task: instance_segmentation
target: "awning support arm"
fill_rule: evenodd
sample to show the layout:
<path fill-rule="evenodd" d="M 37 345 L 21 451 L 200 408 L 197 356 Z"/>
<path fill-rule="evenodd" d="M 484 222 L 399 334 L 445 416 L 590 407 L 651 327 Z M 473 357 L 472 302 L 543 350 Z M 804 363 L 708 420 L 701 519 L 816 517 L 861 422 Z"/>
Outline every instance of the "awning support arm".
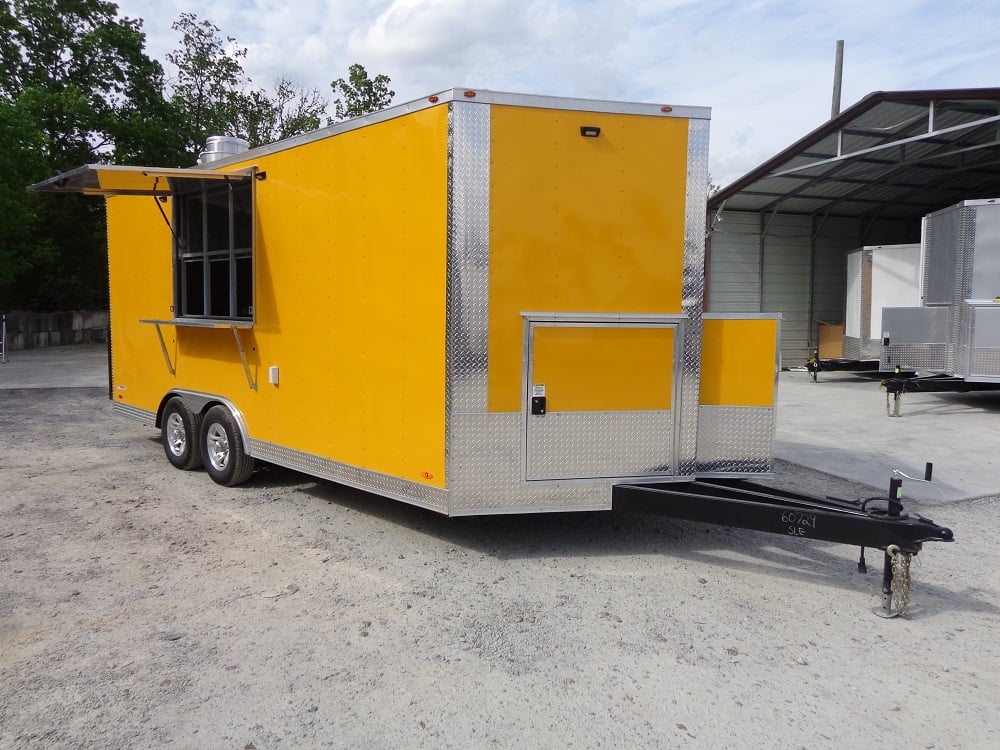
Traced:
<path fill-rule="evenodd" d="M 246 378 L 250 389 L 255 391 L 259 388 L 252 376 L 247 360 L 244 347 L 240 336 L 238 327 L 232 324 L 231 329 L 233 332 Z"/>
<path fill-rule="evenodd" d="M 169 355 L 159 322 L 154 323 L 161 350 L 168 371 L 171 376 L 176 375 L 176 370 L 171 361 Z"/>
<path fill-rule="evenodd" d="M 154 195 L 153 200 L 174 240 L 177 241 L 177 237 L 167 216 L 161 205 L 161 200 L 159 196 Z M 155 190 L 160 178 L 156 177 L 154 181 L 154 192 Z"/>

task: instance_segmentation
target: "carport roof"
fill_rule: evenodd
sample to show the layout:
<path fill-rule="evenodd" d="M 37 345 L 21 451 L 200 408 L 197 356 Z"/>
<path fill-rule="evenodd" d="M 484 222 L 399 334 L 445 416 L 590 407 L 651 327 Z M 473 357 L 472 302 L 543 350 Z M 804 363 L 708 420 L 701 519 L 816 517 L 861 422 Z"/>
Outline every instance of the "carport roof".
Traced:
<path fill-rule="evenodd" d="M 709 209 L 791 214 L 910 219 L 966 199 L 1000 197 L 1000 88 L 873 92 L 754 170 L 709 198 Z"/>

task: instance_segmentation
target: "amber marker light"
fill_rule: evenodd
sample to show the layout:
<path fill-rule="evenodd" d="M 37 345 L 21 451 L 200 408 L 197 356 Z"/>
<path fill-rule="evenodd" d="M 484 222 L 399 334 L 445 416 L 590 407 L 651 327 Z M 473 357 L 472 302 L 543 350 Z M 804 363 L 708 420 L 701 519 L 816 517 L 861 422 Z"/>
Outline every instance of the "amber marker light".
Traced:
<path fill-rule="evenodd" d="M 431 472 L 425 471 L 420 475 L 425 479 L 429 480 L 433 479 L 434 475 Z"/>

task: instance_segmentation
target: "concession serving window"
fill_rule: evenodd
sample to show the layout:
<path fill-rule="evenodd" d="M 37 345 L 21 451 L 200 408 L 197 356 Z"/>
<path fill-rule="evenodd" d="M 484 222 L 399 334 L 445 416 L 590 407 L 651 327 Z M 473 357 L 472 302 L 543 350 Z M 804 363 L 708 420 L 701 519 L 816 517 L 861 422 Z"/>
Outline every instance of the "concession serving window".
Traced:
<path fill-rule="evenodd" d="M 98 196 L 150 196 L 172 232 L 174 323 L 211 321 L 247 323 L 253 321 L 253 264 L 254 170 L 224 171 L 201 169 L 152 168 L 110 165 L 86 165 L 30 187 L 39 192 L 72 192 Z M 163 207 L 169 198 L 171 215 Z"/>

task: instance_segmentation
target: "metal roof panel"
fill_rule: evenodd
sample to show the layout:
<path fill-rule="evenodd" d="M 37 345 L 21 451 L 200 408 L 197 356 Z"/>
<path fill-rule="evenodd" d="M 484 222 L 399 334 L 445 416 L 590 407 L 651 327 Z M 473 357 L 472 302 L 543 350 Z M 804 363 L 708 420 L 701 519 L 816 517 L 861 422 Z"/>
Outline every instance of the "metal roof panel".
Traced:
<path fill-rule="evenodd" d="M 953 203 L 963 190 L 976 195 L 1000 193 L 1000 88 L 874 92 L 730 185 L 709 197 L 709 208 L 752 211 L 771 210 L 792 213 L 826 213 L 843 216 L 891 215 L 908 219 L 941 207 L 942 199 Z"/>

